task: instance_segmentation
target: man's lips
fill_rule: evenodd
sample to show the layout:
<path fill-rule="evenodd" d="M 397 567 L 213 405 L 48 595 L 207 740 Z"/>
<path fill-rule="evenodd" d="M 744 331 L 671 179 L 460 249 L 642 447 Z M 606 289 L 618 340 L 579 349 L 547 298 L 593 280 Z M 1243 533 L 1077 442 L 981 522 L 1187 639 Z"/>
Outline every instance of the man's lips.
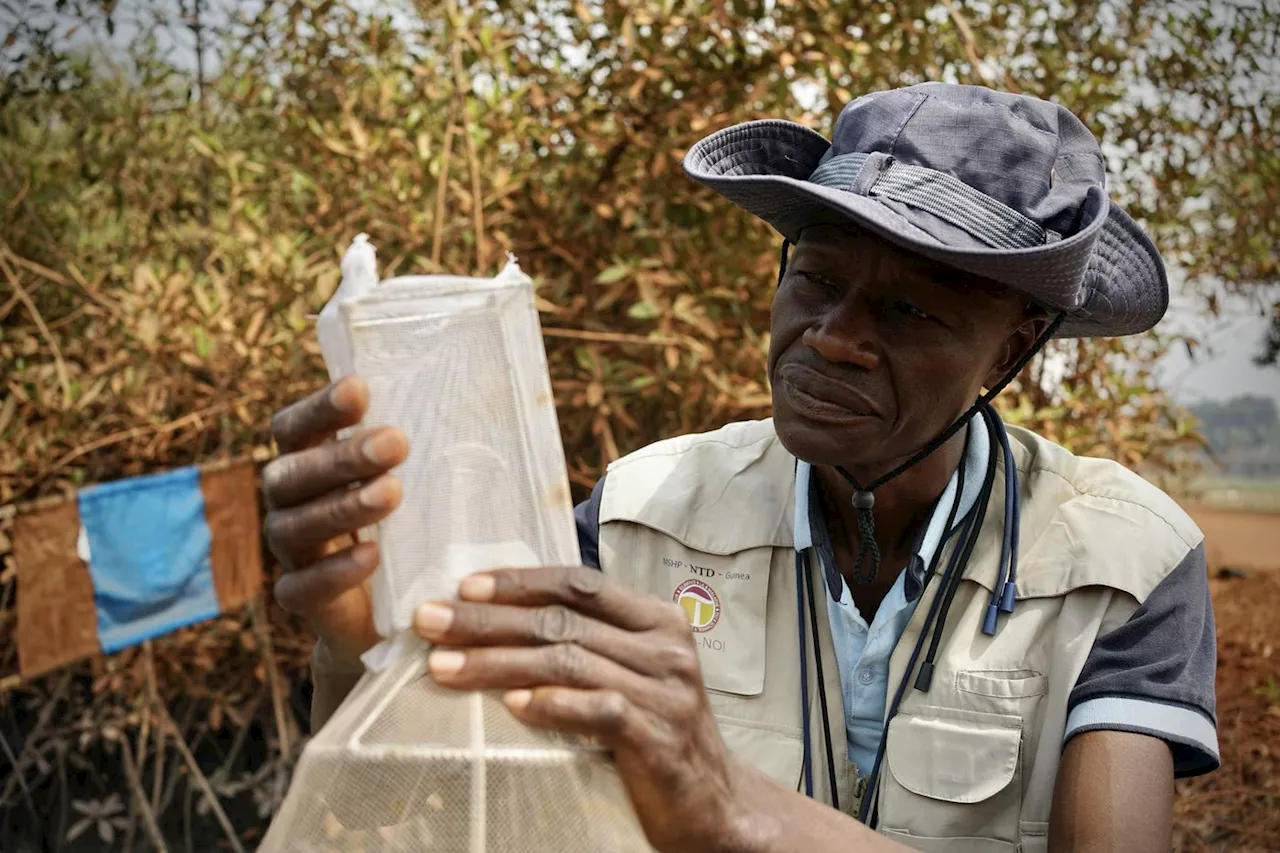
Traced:
<path fill-rule="evenodd" d="M 799 413 L 816 420 L 830 422 L 843 422 L 862 417 L 882 417 L 878 408 L 864 393 L 804 365 L 792 364 L 783 367 L 779 372 L 779 383 L 789 402 Z"/>

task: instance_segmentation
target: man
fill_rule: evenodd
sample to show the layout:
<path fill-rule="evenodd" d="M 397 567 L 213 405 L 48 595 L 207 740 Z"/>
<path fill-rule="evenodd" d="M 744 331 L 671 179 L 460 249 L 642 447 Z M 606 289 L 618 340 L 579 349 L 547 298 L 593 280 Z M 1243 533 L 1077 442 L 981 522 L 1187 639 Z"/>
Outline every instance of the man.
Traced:
<path fill-rule="evenodd" d="M 441 685 L 502 690 L 513 714 L 532 725 L 595 735 L 609 747 L 649 840 L 658 851 L 982 850 L 1169 850 L 1174 776 L 1207 772 L 1218 764 L 1214 712 L 1215 642 L 1200 532 L 1168 497 L 1113 462 L 1078 458 L 1025 430 L 1005 430 L 986 403 L 1050 337 L 1123 335 L 1151 328 L 1168 305 L 1165 273 L 1153 244 L 1106 196 L 1101 154 L 1093 137 L 1071 113 L 1045 101 L 972 87 L 931 84 L 863 96 L 842 111 L 831 142 L 791 122 L 752 122 L 714 134 L 689 151 L 686 172 L 774 225 L 785 238 L 768 354 L 775 418 L 660 442 L 614 463 L 577 514 L 584 567 L 483 572 L 465 580 L 457 601 L 424 603 L 415 628 L 438 647 L 427 665 Z M 282 605 L 305 616 L 316 629 L 314 724 L 320 725 L 360 674 L 358 655 L 376 641 L 365 582 L 377 563 L 376 547 L 349 537 L 394 510 L 401 491 L 391 471 L 408 453 L 403 434 L 388 428 L 330 442 L 336 430 L 359 423 L 367 399 L 364 384 L 349 378 L 280 412 L 273 427 L 283 455 L 265 471 L 269 541 L 286 569 L 275 590 Z"/>

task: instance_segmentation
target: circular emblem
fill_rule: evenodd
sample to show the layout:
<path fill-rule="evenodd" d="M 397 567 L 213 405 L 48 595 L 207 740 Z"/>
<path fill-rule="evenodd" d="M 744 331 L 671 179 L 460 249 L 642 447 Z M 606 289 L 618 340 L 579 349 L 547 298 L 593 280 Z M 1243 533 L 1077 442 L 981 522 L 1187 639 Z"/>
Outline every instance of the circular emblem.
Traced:
<path fill-rule="evenodd" d="M 700 633 L 711 630 L 716 624 L 720 616 L 721 606 L 718 596 L 712 588 L 704 582 L 696 579 L 689 579 L 677 586 L 673 594 L 673 600 L 681 606 L 688 618 L 692 631 Z"/>

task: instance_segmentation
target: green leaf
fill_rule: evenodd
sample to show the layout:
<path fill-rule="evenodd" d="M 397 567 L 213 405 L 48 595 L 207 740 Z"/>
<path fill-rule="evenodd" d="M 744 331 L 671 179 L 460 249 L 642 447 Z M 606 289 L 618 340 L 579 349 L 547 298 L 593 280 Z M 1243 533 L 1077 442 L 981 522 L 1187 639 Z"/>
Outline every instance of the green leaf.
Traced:
<path fill-rule="evenodd" d="M 582 371 L 591 371 L 595 368 L 596 362 L 594 357 L 589 350 L 584 347 L 579 346 L 574 349 L 575 362 Z"/>
<path fill-rule="evenodd" d="M 601 284 L 611 284 L 620 281 L 630 273 L 630 267 L 624 264 L 615 264 L 605 269 L 599 273 L 596 279 L 596 283 Z"/>
<path fill-rule="evenodd" d="M 660 312 L 659 308 L 655 303 L 648 301 L 642 301 L 634 304 L 629 308 L 627 313 L 629 317 L 639 320 L 652 320 L 659 316 Z"/>

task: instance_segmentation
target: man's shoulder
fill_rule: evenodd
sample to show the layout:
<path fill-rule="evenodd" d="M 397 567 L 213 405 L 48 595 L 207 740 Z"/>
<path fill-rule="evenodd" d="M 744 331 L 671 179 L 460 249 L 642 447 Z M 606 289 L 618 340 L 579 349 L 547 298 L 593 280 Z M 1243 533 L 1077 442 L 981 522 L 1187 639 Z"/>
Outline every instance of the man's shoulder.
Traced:
<path fill-rule="evenodd" d="M 1029 546 L 1022 559 L 1029 569 L 1023 577 L 1031 593 L 1038 584 L 1046 589 L 1096 584 L 1121 587 L 1141 601 L 1203 541 L 1203 534 L 1185 511 L 1161 489 L 1114 460 L 1076 455 L 1059 445 L 1023 428 L 1009 427 L 1022 486 L 1024 529 L 1023 540 Z"/>
<path fill-rule="evenodd" d="M 616 521 L 635 522 L 672 536 L 689 546 L 712 553 L 730 553 L 747 547 L 792 545 L 791 507 L 794 488 L 794 459 L 781 445 L 771 420 L 734 422 L 711 432 L 669 438 L 647 446 L 613 462 L 607 469 L 601 501 L 600 524 Z"/>
<path fill-rule="evenodd" d="M 608 466 L 608 474 L 641 463 L 651 464 L 660 459 L 668 460 L 667 464 L 677 464 L 690 461 L 687 457 L 716 461 L 733 459 L 745 450 L 749 451 L 763 444 L 776 443 L 778 439 L 771 419 L 732 422 L 712 431 L 675 436 L 654 442 L 617 459 Z"/>
<path fill-rule="evenodd" d="M 1094 499 L 1082 501 L 1093 512 L 1101 512 L 1109 504 L 1120 504 L 1126 508 L 1126 514 L 1164 528 L 1192 548 L 1204 537 L 1191 518 L 1173 498 L 1137 473 L 1112 459 L 1076 455 L 1060 445 L 1027 430 L 1010 426 L 1010 438 L 1025 451 L 1018 454 L 1020 474 L 1040 487 L 1053 488 L 1048 481 L 1057 481 L 1057 490 L 1062 491 L 1066 499 Z"/>

